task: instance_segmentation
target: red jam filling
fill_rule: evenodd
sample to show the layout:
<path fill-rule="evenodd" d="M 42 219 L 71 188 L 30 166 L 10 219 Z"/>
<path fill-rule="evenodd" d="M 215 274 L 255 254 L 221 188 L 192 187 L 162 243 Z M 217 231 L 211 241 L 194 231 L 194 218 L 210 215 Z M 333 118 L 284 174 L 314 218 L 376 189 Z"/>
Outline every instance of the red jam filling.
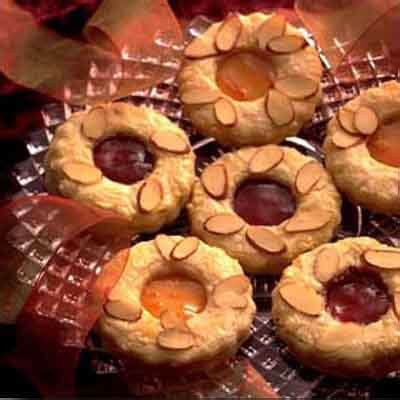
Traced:
<path fill-rule="evenodd" d="M 293 216 L 295 212 L 296 208 L 294 197 L 288 188 L 276 182 L 261 180 L 263 181 L 250 180 L 243 183 L 236 192 L 234 200 L 234 209 L 236 213 L 246 221 L 249 225 L 265 225 L 270 226 L 279 224 Z"/>
<path fill-rule="evenodd" d="M 201 312 L 205 307 L 207 299 L 204 287 L 198 282 L 189 278 L 179 275 L 173 275 L 157 279 L 152 281 L 144 287 L 141 297 L 142 305 L 154 316 L 158 318 L 166 311 L 169 311 L 183 319 L 187 319 L 195 313 Z"/>
<path fill-rule="evenodd" d="M 225 58 L 219 63 L 216 75 L 216 81 L 220 89 L 226 94 L 232 98 L 239 101 L 253 100 L 264 96 L 268 90 L 273 84 L 275 74 L 273 66 L 271 62 L 265 55 L 250 51 L 245 51 L 230 55 Z"/>
<path fill-rule="evenodd" d="M 400 167 L 400 121 L 395 121 L 391 123 L 381 126 L 378 130 L 369 140 L 367 144 L 368 149 L 371 156 L 378 161 L 390 166 L 398 168 Z"/>
<path fill-rule="evenodd" d="M 128 136 L 117 135 L 106 139 L 100 142 L 95 146 L 93 154 L 95 164 L 108 179 L 125 184 L 132 184 L 145 178 L 153 169 L 153 162 L 151 154 L 147 151 L 144 144 Z"/>
<path fill-rule="evenodd" d="M 378 273 L 366 267 L 360 268 L 350 267 L 345 272 L 329 281 L 327 285 L 327 306 L 330 313 L 337 319 L 343 322 L 353 322 L 361 324 L 368 324 L 379 320 L 388 310 L 390 303 L 390 299 L 387 287 Z"/>

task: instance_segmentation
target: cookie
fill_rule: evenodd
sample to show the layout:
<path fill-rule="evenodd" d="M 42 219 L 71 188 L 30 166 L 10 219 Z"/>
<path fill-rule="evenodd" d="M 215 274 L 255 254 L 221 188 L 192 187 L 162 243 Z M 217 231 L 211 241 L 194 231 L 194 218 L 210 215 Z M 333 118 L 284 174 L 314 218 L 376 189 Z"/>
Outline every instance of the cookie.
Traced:
<path fill-rule="evenodd" d="M 246 272 L 257 274 L 278 274 L 298 255 L 330 240 L 335 233 L 341 219 L 341 199 L 329 175 L 320 163 L 314 159 L 303 155 L 294 149 L 275 145 L 267 145 L 259 147 L 250 147 L 226 154 L 205 168 L 194 187 L 191 199 L 187 206 L 193 234 L 210 244 L 222 248 L 233 257 L 239 260 Z"/>
<path fill-rule="evenodd" d="M 186 135 L 182 130 L 156 111 L 123 103 L 112 103 L 96 107 L 87 112 L 75 114 L 58 128 L 45 159 L 45 183 L 49 192 L 59 194 L 99 208 L 115 212 L 126 219 L 134 232 L 151 232 L 159 230 L 162 226 L 175 220 L 188 199 L 194 179 L 194 162 L 195 158 Z"/>
<path fill-rule="evenodd" d="M 283 16 L 275 14 L 252 13 L 246 16 L 238 14 L 230 14 L 224 21 L 212 24 L 206 32 L 191 42 L 185 49 L 185 59 L 178 78 L 180 98 L 184 106 L 184 112 L 201 134 L 213 137 L 222 144 L 235 146 L 258 145 L 282 142 L 286 137 L 296 135 L 306 122 L 310 120 L 321 97 L 320 81 L 322 73 L 322 69 L 318 54 L 314 48 L 310 47 L 298 29 L 286 22 Z"/>

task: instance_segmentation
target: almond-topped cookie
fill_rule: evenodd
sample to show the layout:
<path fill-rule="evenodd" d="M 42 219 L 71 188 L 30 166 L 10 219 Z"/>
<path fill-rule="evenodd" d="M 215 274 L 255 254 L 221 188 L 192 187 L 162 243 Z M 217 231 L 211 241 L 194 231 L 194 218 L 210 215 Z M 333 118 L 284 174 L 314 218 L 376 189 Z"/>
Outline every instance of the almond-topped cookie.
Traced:
<path fill-rule="evenodd" d="M 104 309 L 104 313 L 97 325 L 97 330 L 104 345 L 109 350 L 148 367 L 181 367 L 194 368 L 217 360 L 222 361 L 233 355 L 250 333 L 250 327 L 255 311 L 255 305 L 252 299 L 252 289 L 248 278 L 244 275 L 239 263 L 220 249 L 209 246 L 194 237 L 186 237 L 159 235 L 153 241 L 143 242 L 131 248 L 128 261 L 121 278 L 109 294 Z"/>
<path fill-rule="evenodd" d="M 224 21 L 212 24 L 206 32 L 189 43 L 185 50 L 185 59 L 179 77 L 179 92 L 185 113 L 191 120 L 200 133 L 216 138 L 220 143 L 234 146 L 257 145 L 280 142 L 286 137 L 296 135 L 305 123 L 310 120 L 321 98 L 321 88 L 320 83 L 322 68 L 317 51 L 308 45 L 300 31 L 286 21 L 283 16 L 275 14 L 252 13 L 248 15 L 230 14 Z"/>
<path fill-rule="evenodd" d="M 376 212 L 387 214 L 400 214 L 400 142 L 399 138 L 400 122 L 400 84 L 394 81 L 382 83 L 382 86 L 368 89 L 342 107 L 334 118 L 329 122 L 324 147 L 326 154 L 326 165 L 333 177 L 338 188 L 353 202 Z"/>
<path fill-rule="evenodd" d="M 324 245 L 300 256 L 285 270 L 279 283 L 273 291 L 272 299 L 273 303 L 272 314 L 278 335 L 287 343 L 292 353 L 304 364 L 332 375 L 348 377 L 382 377 L 391 372 L 397 370 L 400 362 L 400 338 L 398 334 L 400 327 L 399 311 L 400 299 L 400 249 L 386 246 L 371 238 L 363 237 L 346 239 L 332 244 Z"/>
<path fill-rule="evenodd" d="M 89 112 L 73 114 L 71 118 L 59 127 L 47 153 L 45 163 L 47 189 L 51 192 L 75 199 L 123 215 L 134 232 L 152 232 L 171 222 L 177 217 L 188 198 L 195 178 L 194 171 L 194 155 L 187 137 L 183 131 L 158 112 L 142 107 L 137 107 L 124 103 L 111 103 L 93 108 Z"/>
<path fill-rule="evenodd" d="M 193 234 L 212 245 L 221 247 L 230 255 L 239 260 L 246 272 L 258 274 L 278 274 L 298 255 L 330 240 L 334 235 L 341 220 L 341 199 L 329 175 L 317 160 L 303 155 L 294 149 L 275 145 L 266 146 L 245 148 L 232 153 L 228 153 L 205 168 L 194 187 L 191 199 L 187 206 Z"/>

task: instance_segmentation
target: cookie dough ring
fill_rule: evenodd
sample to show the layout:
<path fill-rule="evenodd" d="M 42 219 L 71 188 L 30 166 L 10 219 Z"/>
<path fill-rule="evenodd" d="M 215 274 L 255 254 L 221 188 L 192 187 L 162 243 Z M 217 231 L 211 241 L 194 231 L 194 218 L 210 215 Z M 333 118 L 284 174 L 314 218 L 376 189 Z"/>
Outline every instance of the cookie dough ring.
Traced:
<path fill-rule="evenodd" d="M 187 207 L 193 233 L 209 244 L 223 248 L 230 255 L 239 260 L 246 272 L 256 274 L 277 274 L 298 255 L 330 240 L 335 233 L 341 219 L 341 199 L 329 176 L 318 161 L 303 155 L 294 149 L 273 145 L 267 145 L 257 148 L 253 147 L 242 149 L 233 153 L 227 153 L 204 170 L 200 179 L 195 183 L 191 200 Z M 249 178 L 258 180 L 267 179 L 282 184 L 291 190 L 298 207 L 292 217 L 275 226 L 251 226 L 234 211 L 233 202 L 237 188 Z"/>
<path fill-rule="evenodd" d="M 45 162 L 46 177 L 45 182 L 49 191 L 105 209 L 114 211 L 126 218 L 135 232 L 150 232 L 158 230 L 165 224 L 172 222 L 178 215 L 188 198 L 194 181 L 194 155 L 184 132 L 165 117 L 152 110 L 123 103 L 112 103 L 97 107 L 88 112 L 74 115 L 58 129 L 55 137 L 50 145 Z M 154 167 L 150 175 L 132 184 L 119 183 L 106 177 L 94 162 L 93 150 L 96 144 L 115 135 L 131 137 L 143 143 L 154 159 Z"/>
<path fill-rule="evenodd" d="M 179 76 L 179 93 L 184 106 L 184 112 L 191 120 L 200 133 L 216 138 L 221 144 L 237 146 L 279 143 L 289 136 L 296 135 L 305 123 L 310 120 L 321 98 L 321 89 L 320 82 L 322 71 L 318 53 L 306 43 L 300 32 L 285 21 L 284 17 L 273 14 L 253 13 L 246 16 L 236 14 L 228 16 L 224 21 L 214 24 L 202 35 L 191 42 L 185 51 L 186 58 Z M 224 93 L 217 84 L 217 73 L 219 64 L 225 57 L 242 51 L 259 52 L 271 62 L 276 75 L 272 79 L 273 87 L 265 95 L 254 100 L 239 101 Z"/>
<path fill-rule="evenodd" d="M 334 118 L 329 122 L 324 147 L 326 154 L 326 165 L 333 177 L 338 188 L 353 202 L 374 211 L 387 214 L 400 214 L 400 169 L 386 164 L 372 157 L 367 146 L 369 138 L 384 125 L 400 118 L 400 84 L 394 81 L 384 83 L 381 87 L 369 89 L 343 106 Z"/>
<path fill-rule="evenodd" d="M 148 366 L 167 366 L 180 367 L 232 356 L 249 335 L 251 323 L 255 312 L 255 305 L 252 299 L 252 289 L 249 281 L 244 275 L 239 263 L 227 255 L 220 249 L 210 247 L 194 237 L 187 237 L 159 235 L 153 241 L 143 242 L 131 248 L 127 265 L 121 278 L 109 295 L 104 314 L 98 322 L 98 330 L 106 347 L 113 351 L 143 363 Z M 206 292 L 207 302 L 204 309 L 187 320 L 178 322 L 163 316 L 157 318 L 141 304 L 141 294 L 146 284 L 155 279 L 170 274 L 181 274 L 202 284 Z"/>
<path fill-rule="evenodd" d="M 400 282 L 400 253 L 398 249 L 381 244 L 373 239 L 364 237 L 346 239 L 333 244 L 328 244 L 300 256 L 284 272 L 281 280 L 273 292 L 272 298 L 273 302 L 272 315 L 279 335 L 288 345 L 290 349 L 305 365 L 319 369 L 326 373 L 339 376 L 356 376 L 381 377 L 398 368 L 400 357 L 400 337 L 398 333 L 400 326 Z M 368 324 L 362 324 L 354 322 L 343 322 L 333 317 L 326 306 L 326 282 L 351 267 L 358 267 L 366 264 L 378 273 L 387 287 L 391 300 L 387 312 L 376 321 Z"/>

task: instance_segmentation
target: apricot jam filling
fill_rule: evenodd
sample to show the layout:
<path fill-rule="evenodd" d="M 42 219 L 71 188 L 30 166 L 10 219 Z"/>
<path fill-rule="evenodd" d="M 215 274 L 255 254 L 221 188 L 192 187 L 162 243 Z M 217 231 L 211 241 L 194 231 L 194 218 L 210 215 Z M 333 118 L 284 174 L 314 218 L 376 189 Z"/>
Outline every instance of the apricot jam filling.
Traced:
<path fill-rule="evenodd" d="M 273 181 L 265 180 L 247 180 L 236 190 L 234 201 L 234 209 L 236 213 L 246 221 L 249 225 L 265 225 L 270 226 L 279 224 L 293 216 L 296 210 L 296 205 L 295 200 L 290 190 L 285 186 Z"/>
<path fill-rule="evenodd" d="M 97 143 L 93 151 L 94 163 L 102 172 L 104 176 L 114 181 L 125 184 L 132 184 L 145 178 L 153 170 L 153 156 L 146 150 L 146 146 L 141 142 L 131 137 L 122 135 L 117 135 L 105 139 Z"/>
<path fill-rule="evenodd" d="M 141 295 L 141 303 L 152 315 L 159 319 L 164 312 L 168 311 L 173 313 L 184 320 L 188 319 L 196 313 L 200 313 L 206 306 L 207 298 L 204 287 L 197 281 L 181 275 L 172 275 L 156 279 L 148 283 L 144 288 Z"/>
<path fill-rule="evenodd" d="M 371 156 L 378 161 L 390 166 L 398 168 L 400 167 L 400 120 L 398 120 L 381 126 L 373 136 L 368 140 L 367 147 Z"/>
<path fill-rule="evenodd" d="M 221 60 L 219 63 L 216 75 L 216 81 L 218 86 L 225 94 L 238 101 L 245 101 L 254 100 L 258 98 L 263 97 L 272 86 L 274 81 L 275 76 L 274 67 L 272 63 L 266 55 L 253 51 L 243 51 L 229 55 Z"/>
<path fill-rule="evenodd" d="M 390 303 L 390 298 L 387 287 L 378 273 L 371 269 L 366 267 L 358 268 L 354 267 L 350 267 L 343 273 L 329 281 L 327 285 L 327 307 L 332 316 L 343 322 L 353 322 L 361 324 L 368 324 L 379 320 L 388 310 Z"/>

